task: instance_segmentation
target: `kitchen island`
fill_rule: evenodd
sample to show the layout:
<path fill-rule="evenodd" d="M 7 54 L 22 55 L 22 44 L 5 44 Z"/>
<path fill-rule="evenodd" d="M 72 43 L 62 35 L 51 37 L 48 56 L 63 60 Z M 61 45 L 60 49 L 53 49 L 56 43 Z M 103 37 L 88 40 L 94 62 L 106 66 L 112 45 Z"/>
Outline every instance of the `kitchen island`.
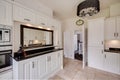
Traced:
<path fill-rule="evenodd" d="M 46 79 L 48 78 L 61 69 L 63 69 L 63 50 L 62 48 L 54 49 L 56 48 L 48 49 L 47 49 L 43 51 L 43 49 L 46 49 L 45 48 L 41 49 L 40 50 L 38 49 L 29 51 L 25 51 L 28 53 L 30 52 L 30 55 L 29 53 L 26 57 L 22 58 L 19 58 L 13 57 L 13 79 L 18 80 L 20 79 L 25 80 L 38 79 L 38 80 L 42 79 L 40 80 Z M 34 53 L 32 55 L 31 51 L 32 52 Z"/>

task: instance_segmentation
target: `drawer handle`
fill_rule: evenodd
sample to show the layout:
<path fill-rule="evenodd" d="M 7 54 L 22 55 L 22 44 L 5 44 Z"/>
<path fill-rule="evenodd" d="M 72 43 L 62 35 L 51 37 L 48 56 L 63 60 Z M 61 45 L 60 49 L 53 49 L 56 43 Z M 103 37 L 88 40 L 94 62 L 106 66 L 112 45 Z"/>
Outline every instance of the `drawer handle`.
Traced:
<path fill-rule="evenodd" d="M 43 25 L 45 25 L 45 23 L 40 23 Z"/>
<path fill-rule="evenodd" d="M 34 62 L 32 62 L 32 68 L 34 68 Z"/>
<path fill-rule="evenodd" d="M 104 53 L 103 49 L 102 51 L 102 55 Z"/>
<path fill-rule="evenodd" d="M 58 57 L 60 57 L 60 53 L 58 53 Z"/>
<path fill-rule="evenodd" d="M 114 38 L 116 35 L 116 33 L 114 33 Z"/>
<path fill-rule="evenodd" d="M 49 55 L 47 58 L 48 63 L 50 60 L 51 62 L 51 57 Z"/>
<path fill-rule="evenodd" d="M 102 42 L 102 46 L 104 44 L 103 40 Z"/>
<path fill-rule="evenodd" d="M 29 19 L 23 19 L 26 21 L 32 21 Z"/>
<path fill-rule="evenodd" d="M 119 36 L 118 32 L 117 34 L 116 32 L 117 38 Z"/>
<path fill-rule="evenodd" d="M 105 53 L 105 57 L 106 59 L 106 55 Z"/>

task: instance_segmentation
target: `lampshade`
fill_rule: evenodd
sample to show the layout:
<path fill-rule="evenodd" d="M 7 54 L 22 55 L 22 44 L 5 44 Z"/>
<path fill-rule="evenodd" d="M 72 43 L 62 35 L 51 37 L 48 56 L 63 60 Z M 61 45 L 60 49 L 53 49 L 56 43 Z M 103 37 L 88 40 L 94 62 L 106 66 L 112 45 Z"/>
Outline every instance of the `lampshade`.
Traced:
<path fill-rule="evenodd" d="M 84 1 L 78 5 L 77 10 L 77 16 L 81 17 L 90 16 L 91 16 L 98 13 L 100 11 L 100 7 L 99 0 L 86 0 Z"/>

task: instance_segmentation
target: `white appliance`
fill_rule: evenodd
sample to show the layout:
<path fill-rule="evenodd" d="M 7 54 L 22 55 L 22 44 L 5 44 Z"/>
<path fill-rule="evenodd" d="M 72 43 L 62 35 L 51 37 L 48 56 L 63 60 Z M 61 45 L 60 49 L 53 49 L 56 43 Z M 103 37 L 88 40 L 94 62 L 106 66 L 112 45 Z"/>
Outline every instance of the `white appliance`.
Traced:
<path fill-rule="evenodd" d="M 5 45 L 11 45 L 12 43 L 11 44 L 12 40 L 11 35 L 12 30 L 10 26 L 2 25 L 0 23 L 0 46 Z"/>
<path fill-rule="evenodd" d="M 12 68 L 12 57 L 9 55 L 12 55 L 12 46 L 4 46 L 6 47 L 2 46 L 4 47 L 0 47 L 0 72 L 2 72 L 8 70 Z"/>

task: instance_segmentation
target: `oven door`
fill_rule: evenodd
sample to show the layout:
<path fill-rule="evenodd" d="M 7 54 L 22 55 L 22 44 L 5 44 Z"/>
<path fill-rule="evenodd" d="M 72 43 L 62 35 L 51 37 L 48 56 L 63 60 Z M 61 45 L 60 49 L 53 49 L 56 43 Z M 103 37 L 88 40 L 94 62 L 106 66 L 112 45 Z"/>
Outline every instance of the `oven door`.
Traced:
<path fill-rule="evenodd" d="M 10 54 L 13 52 L 10 50 L 6 50 L 4 51 L 0 51 L 0 72 L 5 71 L 12 68 L 11 66 L 12 64 L 12 57 L 11 59 Z"/>
<path fill-rule="evenodd" d="M 3 42 L 3 29 L 0 28 L 0 43 Z"/>

